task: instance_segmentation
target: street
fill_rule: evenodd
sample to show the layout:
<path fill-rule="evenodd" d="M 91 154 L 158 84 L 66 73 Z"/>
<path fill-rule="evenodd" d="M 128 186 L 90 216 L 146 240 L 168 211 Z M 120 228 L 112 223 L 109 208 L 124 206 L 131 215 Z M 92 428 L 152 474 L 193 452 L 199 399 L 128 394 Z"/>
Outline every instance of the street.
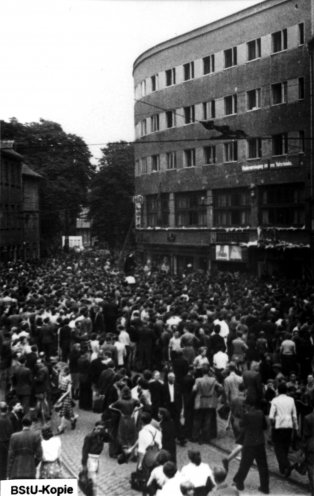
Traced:
<path fill-rule="evenodd" d="M 141 493 L 132 490 L 129 483 L 130 473 L 135 470 L 135 463 L 118 465 L 116 460 L 109 458 L 107 445 L 106 444 L 104 450 L 100 457 L 100 468 L 98 480 L 98 496 L 137 496 Z M 62 436 L 62 462 L 66 470 L 64 472 L 65 477 L 77 477 L 80 470 L 81 452 L 84 437 L 93 427 L 95 421 L 99 419 L 99 415 L 93 413 L 80 410 L 78 415 L 80 415 L 76 430 L 72 431 L 68 429 Z M 184 447 L 178 446 L 177 450 L 178 456 L 178 467 L 180 468 L 188 462 L 187 452 L 188 448 L 200 449 L 203 461 L 208 462 L 211 467 L 215 465 L 220 465 L 224 454 L 222 450 L 212 446 L 189 443 Z M 280 495 L 293 495 L 297 494 L 304 495 L 308 494 L 307 487 L 307 477 L 300 478 L 301 483 L 296 483 L 271 474 L 270 477 L 270 493 Z M 257 470 L 254 466 L 250 471 L 245 483 L 245 491 L 241 492 L 241 496 L 257 494 L 261 494 L 257 489 L 259 486 L 259 479 Z M 238 467 L 238 460 L 231 463 L 227 481 L 232 482 L 233 477 Z M 270 471 L 277 470 L 273 458 L 268 458 Z"/>

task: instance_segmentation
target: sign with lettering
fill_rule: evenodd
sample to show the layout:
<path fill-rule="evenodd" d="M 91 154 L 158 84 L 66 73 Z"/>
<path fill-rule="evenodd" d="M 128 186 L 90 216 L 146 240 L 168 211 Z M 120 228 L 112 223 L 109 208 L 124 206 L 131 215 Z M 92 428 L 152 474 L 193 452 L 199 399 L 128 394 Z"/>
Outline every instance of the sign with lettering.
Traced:
<path fill-rule="evenodd" d="M 229 246 L 227 245 L 216 245 L 215 250 L 216 248 L 216 260 L 225 261 L 229 261 Z"/>
<path fill-rule="evenodd" d="M 237 245 L 216 245 L 215 249 L 216 257 L 215 259 L 218 261 L 243 261 L 243 256 L 242 247 Z"/>
<path fill-rule="evenodd" d="M 254 164 L 248 164 L 242 165 L 242 172 L 247 172 L 263 170 L 271 170 L 285 167 L 289 167 L 293 166 L 293 164 L 290 160 L 286 160 L 284 161 L 276 161 L 270 162 L 270 161 L 262 163 Z"/>

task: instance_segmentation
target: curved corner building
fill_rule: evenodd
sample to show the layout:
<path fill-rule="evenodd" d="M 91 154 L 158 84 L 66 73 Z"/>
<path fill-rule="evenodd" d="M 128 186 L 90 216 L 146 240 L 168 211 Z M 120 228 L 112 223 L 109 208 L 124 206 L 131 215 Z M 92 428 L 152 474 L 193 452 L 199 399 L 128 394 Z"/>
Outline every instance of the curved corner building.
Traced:
<path fill-rule="evenodd" d="M 140 55 L 134 63 L 135 114 L 136 194 L 135 198 L 137 243 L 145 261 L 148 257 L 157 264 L 167 260 L 173 273 L 184 271 L 190 263 L 194 269 L 208 269 L 215 266 L 220 269 L 249 270 L 259 274 L 289 271 L 298 274 L 311 270 L 313 190 L 313 46 L 314 0 L 267 0 L 257 5 L 159 44 Z"/>

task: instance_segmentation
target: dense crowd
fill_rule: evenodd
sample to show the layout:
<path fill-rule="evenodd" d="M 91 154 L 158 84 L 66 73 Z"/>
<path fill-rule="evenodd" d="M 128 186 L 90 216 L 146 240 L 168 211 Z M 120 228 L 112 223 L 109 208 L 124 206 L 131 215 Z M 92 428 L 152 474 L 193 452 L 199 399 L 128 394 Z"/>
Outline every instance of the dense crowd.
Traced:
<path fill-rule="evenodd" d="M 132 475 L 132 486 L 150 494 L 169 495 L 235 494 L 244 488 L 244 481 L 254 459 L 258 464 L 261 492 L 269 493 L 269 479 L 265 442 L 273 444 L 280 473 L 287 478 L 295 467 L 289 460 L 289 446 L 301 445 L 312 494 L 314 494 L 314 417 L 312 413 L 314 393 L 313 361 L 314 351 L 314 292 L 311 283 L 300 280 L 272 278 L 263 281 L 247 274 L 219 272 L 210 274 L 194 272 L 188 267 L 186 273 L 176 276 L 170 275 L 165 265 L 155 271 L 149 264 L 140 268 L 128 267 L 129 274 L 118 270 L 110 257 L 97 253 L 64 256 L 35 263 L 10 263 L 0 269 L 0 364 L 2 401 L 0 405 L 0 479 L 34 478 L 39 464 L 41 478 L 61 477 L 61 441 L 47 424 L 56 411 L 59 418 L 58 435 L 68 428 L 75 429 L 79 416 L 76 408 L 96 411 L 101 416 L 93 431 L 82 442 L 82 478 L 93 481 L 95 494 L 98 461 L 104 442 L 109 442 L 109 456 L 122 463 L 136 457 L 138 469 Z M 211 468 L 202 462 L 199 450 L 189 450 L 190 463 L 180 471 L 176 467 L 177 444 L 185 446 L 187 442 L 208 443 L 217 437 L 217 414 L 224 418 L 233 430 L 236 446 L 220 467 Z M 242 450 L 242 457 L 232 488 L 224 482 L 230 461 Z M 41 436 L 31 428 L 32 421 L 40 421 L 43 426 Z M 31 464 L 21 448 L 32 446 Z"/>

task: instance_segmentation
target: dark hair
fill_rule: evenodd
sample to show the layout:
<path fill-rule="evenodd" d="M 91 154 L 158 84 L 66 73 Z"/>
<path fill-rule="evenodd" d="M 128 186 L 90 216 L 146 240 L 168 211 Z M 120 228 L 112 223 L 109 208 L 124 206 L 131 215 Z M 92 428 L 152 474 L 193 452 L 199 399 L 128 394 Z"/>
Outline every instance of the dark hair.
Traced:
<path fill-rule="evenodd" d="M 227 474 L 226 470 L 222 467 L 215 466 L 213 469 L 213 472 L 215 481 L 217 484 L 221 484 L 226 479 L 227 475 Z"/>
<path fill-rule="evenodd" d="M 53 435 L 51 427 L 52 426 L 46 425 L 42 427 L 42 436 L 44 440 L 49 440 Z"/>
<path fill-rule="evenodd" d="M 160 450 L 156 457 L 156 464 L 159 465 L 163 465 L 167 462 L 171 460 L 171 455 L 167 450 L 161 449 L 163 450 Z"/>
<path fill-rule="evenodd" d="M 286 394 L 287 392 L 287 386 L 285 382 L 282 382 L 278 384 L 278 394 Z"/>
<path fill-rule="evenodd" d="M 148 425 L 151 422 L 152 418 L 150 413 L 145 411 L 142 413 L 141 420 L 144 425 Z"/>
<path fill-rule="evenodd" d="M 199 466 L 201 463 L 201 456 L 200 451 L 194 450 L 188 450 L 188 456 L 191 462 L 197 466 Z"/>
<path fill-rule="evenodd" d="M 168 477 L 170 479 L 174 477 L 177 471 L 177 467 L 176 466 L 173 462 L 169 461 L 167 461 L 163 466 L 163 471 L 167 478 Z"/>
<path fill-rule="evenodd" d="M 22 426 L 25 427 L 30 427 L 32 425 L 32 421 L 30 417 L 26 416 L 24 416 L 22 420 Z"/>
<path fill-rule="evenodd" d="M 164 419 L 168 420 L 170 417 L 170 413 L 166 408 L 162 407 L 161 406 L 158 410 L 158 412 Z"/>

